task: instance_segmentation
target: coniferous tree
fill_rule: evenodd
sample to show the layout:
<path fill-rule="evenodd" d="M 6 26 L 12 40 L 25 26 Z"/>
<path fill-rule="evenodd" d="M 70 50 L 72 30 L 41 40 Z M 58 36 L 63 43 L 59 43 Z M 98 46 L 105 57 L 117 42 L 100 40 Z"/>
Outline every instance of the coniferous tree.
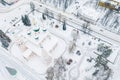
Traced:
<path fill-rule="evenodd" d="M 45 14 L 43 12 L 42 15 L 43 20 L 46 20 Z"/>
<path fill-rule="evenodd" d="M 66 30 L 66 22 L 64 20 L 63 25 L 63 30 Z"/>
<path fill-rule="evenodd" d="M 23 17 L 22 15 L 22 21 L 25 26 L 31 26 L 31 23 L 29 18 L 28 15 L 24 15 Z"/>
<path fill-rule="evenodd" d="M 17 72 L 14 68 L 6 67 L 6 68 L 9 73 L 9 74 L 13 76 L 17 74 Z"/>

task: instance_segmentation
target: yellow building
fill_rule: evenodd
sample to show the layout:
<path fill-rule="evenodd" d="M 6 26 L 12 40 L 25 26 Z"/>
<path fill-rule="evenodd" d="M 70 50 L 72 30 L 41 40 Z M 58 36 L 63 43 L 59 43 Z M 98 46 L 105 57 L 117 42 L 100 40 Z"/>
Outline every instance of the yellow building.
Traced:
<path fill-rule="evenodd" d="M 118 0 L 101 0 L 98 5 L 103 7 L 108 8 L 113 10 L 117 10 L 120 5 L 120 1 Z"/>

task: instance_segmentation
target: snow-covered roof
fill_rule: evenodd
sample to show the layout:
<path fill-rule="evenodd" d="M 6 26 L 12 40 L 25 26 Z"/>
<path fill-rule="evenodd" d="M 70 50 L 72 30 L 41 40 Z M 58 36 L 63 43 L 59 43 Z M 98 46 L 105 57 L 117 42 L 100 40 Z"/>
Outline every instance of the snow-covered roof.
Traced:
<path fill-rule="evenodd" d="M 112 0 L 100 0 L 104 2 L 110 1 Z M 112 1 L 120 2 L 120 0 L 114 0 Z"/>
<path fill-rule="evenodd" d="M 120 2 L 120 0 L 113 0 L 119 2 Z"/>

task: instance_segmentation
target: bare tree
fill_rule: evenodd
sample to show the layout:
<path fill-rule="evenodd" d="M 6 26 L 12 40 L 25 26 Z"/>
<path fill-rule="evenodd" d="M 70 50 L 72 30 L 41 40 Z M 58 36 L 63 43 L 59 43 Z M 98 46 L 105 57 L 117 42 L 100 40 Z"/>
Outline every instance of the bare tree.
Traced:
<path fill-rule="evenodd" d="M 35 4 L 32 2 L 30 2 L 30 7 L 33 14 L 34 14 L 35 8 Z"/>

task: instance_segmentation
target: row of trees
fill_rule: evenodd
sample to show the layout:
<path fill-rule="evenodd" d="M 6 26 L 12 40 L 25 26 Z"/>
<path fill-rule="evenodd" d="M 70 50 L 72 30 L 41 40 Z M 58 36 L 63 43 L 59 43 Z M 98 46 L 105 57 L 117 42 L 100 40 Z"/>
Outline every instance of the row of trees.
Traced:
<path fill-rule="evenodd" d="M 109 57 L 112 52 L 112 49 L 110 48 L 111 47 L 106 45 L 102 43 L 98 45 L 97 50 L 97 51 L 102 53 L 100 56 L 99 54 L 95 60 L 95 66 L 94 64 L 95 71 L 91 74 L 94 76 L 95 80 L 108 80 L 112 74 L 112 68 L 111 70 L 107 64 L 108 62 L 107 57 Z"/>
<path fill-rule="evenodd" d="M 112 52 L 112 48 L 111 50 L 110 46 L 108 46 L 103 43 L 102 43 L 98 45 L 97 50 L 97 51 L 101 53 L 102 54 L 100 54 L 95 58 L 93 58 L 89 59 L 89 61 L 90 63 L 92 59 L 93 61 L 94 59 L 95 63 L 92 67 L 89 67 L 91 68 L 86 71 L 88 71 L 92 70 L 93 71 L 91 75 L 92 75 L 92 79 L 88 76 L 87 75 L 85 80 L 109 80 L 113 73 L 112 69 L 108 66 L 108 62 L 107 58 L 109 57 Z M 87 60 L 88 62 L 88 59 Z"/>
<path fill-rule="evenodd" d="M 11 40 L 1 29 L 0 32 L 0 40 L 2 44 L 2 46 L 6 49 L 7 49 L 11 41 Z"/>
<path fill-rule="evenodd" d="M 73 2 L 75 0 L 43 0 L 41 1 L 47 4 L 50 3 L 56 7 L 57 8 L 62 8 L 62 10 L 66 10 Z"/>

